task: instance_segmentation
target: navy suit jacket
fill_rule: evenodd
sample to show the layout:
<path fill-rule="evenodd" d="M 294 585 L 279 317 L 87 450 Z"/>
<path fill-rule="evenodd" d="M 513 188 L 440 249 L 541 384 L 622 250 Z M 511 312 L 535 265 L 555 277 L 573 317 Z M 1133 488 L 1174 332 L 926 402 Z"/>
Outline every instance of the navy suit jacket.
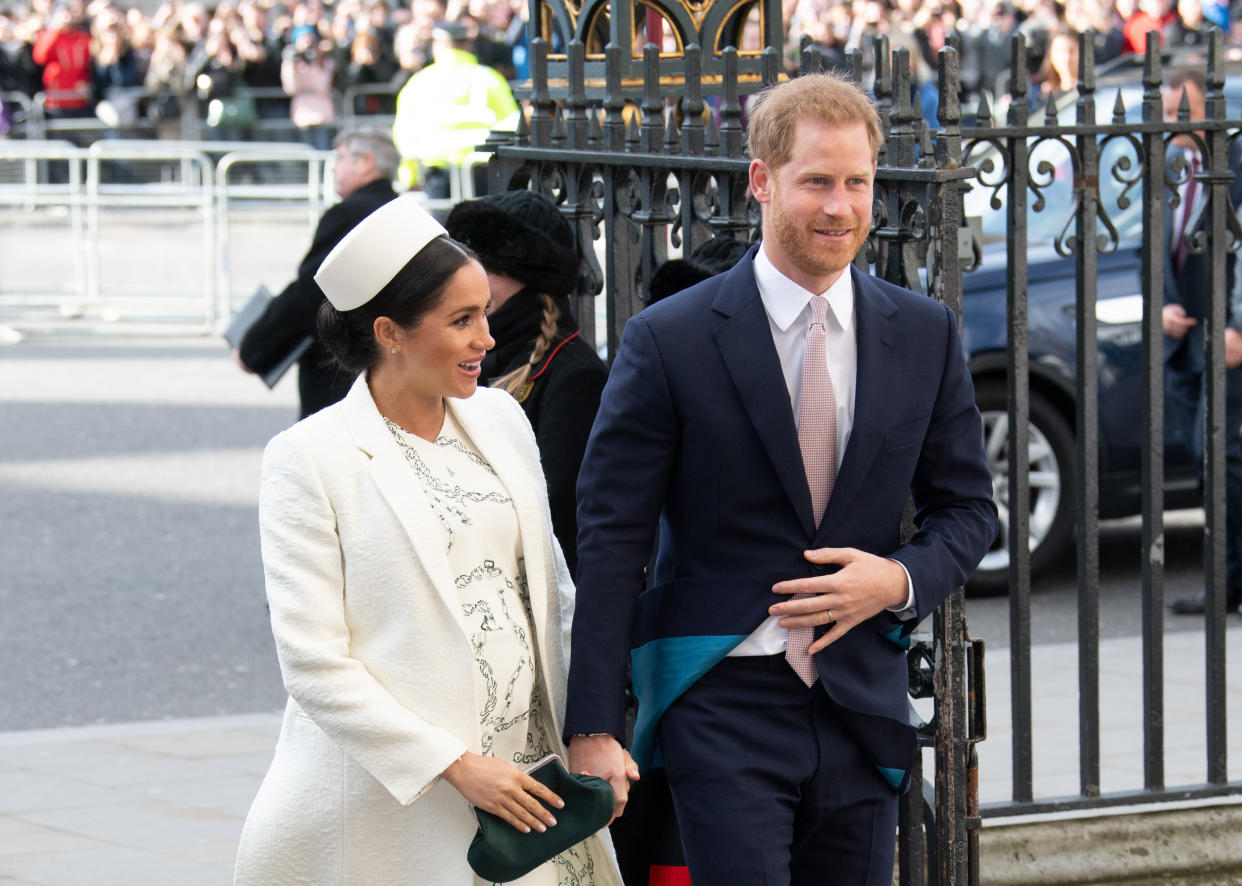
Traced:
<path fill-rule="evenodd" d="M 626 325 L 579 475 L 579 556 L 565 734 L 606 732 L 624 736 L 623 702 L 628 658 L 639 703 L 632 752 L 644 771 L 658 760 L 658 720 L 668 705 L 759 625 L 779 598 L 770 591 L 774 582 L 813 575 L 821 570 L 802 556 L 810 547 L 852 547 L 897 559 L 908 569 L 915 589 L 916 618 L 904 621 L 882 612 L 815 656 L 823 686 L 846 718 L 848 727 L 894 787 L 903 787 L 915 752 L 915 736 L 908 723 L 906 637 L 913 627 L 969 576 L 995 537 L 997 522 L 980 421 L 953 314 L 945 305 L 853 270 L 856 308 L 857 380 L 854 424 L 827 510 L 816 530 L 789 396 L 753 272 L 754 249 L 735 268 L 648 308 Z M 912 493 L 918 533 L 904 545 L 899 542 L 903 508 Z M 644 574 L 658 523 L 660 549 L 649 589 Z"/>
<path fill-rule="evenodd" d="M 1203 321 L 1211 294 L 1208 287 L 1210 257 L 1207 252 L 1188 252 L 1184 265 L 1179 266 L 1176 260 L 1177 248 L 1171 241 L 1174 228 L 1175 215 L 1184 212 L 1184 202 L 1173 210 L 1166 199 L 1164 210 L 1164 229 L 1170 242 L 1165 256 L 1164 295 L 1165 304 L 1181 304 L 1188 315 L 1200 321 L 1181 340 L 1165 336 L 1165 360 L 1171 370 L 1200 376 L 1204 371 L 1205 326 Z M 1225 257 L 1226 324 L 1242 332 L 1242 288 L 1236 274 L 1236 254 L 1230 250 Z M 1229 170 L 1235 175 L 1228 189 L 1231 210 L 1242 206 L 1242 140 L 1230 144 L 1228 159 Z M 1208 221 L 1197 215 L 1191 219 L 1192 229 L 1201 229 Z M 1168 175 L 1175 180 L 1189 174 L 1184 170 L 1175 173 L 1170 164 Z M 1227 241 L 1229 232 L 1224 232 Z"/>

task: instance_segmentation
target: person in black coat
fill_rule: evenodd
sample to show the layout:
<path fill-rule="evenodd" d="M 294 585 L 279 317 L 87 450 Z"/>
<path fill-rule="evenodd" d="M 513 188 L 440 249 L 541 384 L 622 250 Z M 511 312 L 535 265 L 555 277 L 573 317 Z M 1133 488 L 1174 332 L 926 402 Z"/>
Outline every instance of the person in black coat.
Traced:
<path fill-rule="evenodd" d="M 483 361 L 482 380 L 490 386 L 505 389 L 519 401 L 533 426 L 548 487 L 553 528 L 572 574 L 575 568 L 577 531 L 575 489 L 579 469 L 608 371 L 590 343 L 582 338 L 568 299 L 578 280 L 579 259 L 571 227 L 554 203 L 541 193 L 527 190 L 512 190 L 456 205 L 445 222 L 448 235 L 474 249 L 488 274 L 492 298 L 488 319 L 496 344 Z"/>
<path fill-rule="evenodd" d="M 318 224 L 310 247 L 300 264 L 296 277 L 247 331 L 235 355 L 242 367 L 251 372 L 264 372 L 276 366 L 307 335 L 316 336 L 315 319 L 325 296 L 312 277 L 328 254 L 344 236 L 373 211 L 396 197 L 392 185 L 400 158 L 388 132 L 377 128 L 360 128 L 342 131 L 334 141 L 336 191 L 343 199 L 325 212 Z M 315 337 L 299 360 L 300 419 L 344 398 L 354 379 L 334 366 L 324 345 Z"/>

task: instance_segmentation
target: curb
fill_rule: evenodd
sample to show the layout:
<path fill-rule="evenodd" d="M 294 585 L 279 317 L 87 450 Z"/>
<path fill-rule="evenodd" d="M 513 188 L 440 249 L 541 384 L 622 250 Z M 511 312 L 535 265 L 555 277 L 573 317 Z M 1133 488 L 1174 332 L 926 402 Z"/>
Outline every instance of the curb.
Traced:
<path fill-rule="evenodd" d="M 980 881 L 987 886 L 1101 886 L 1105 884 L 1237 884 L 1242 882 L 1242 818 L 1242 804 L 1119 814 L 1087 818 L 1064 818 L 1060 820 L 985 826 L 980 833 Z"/>

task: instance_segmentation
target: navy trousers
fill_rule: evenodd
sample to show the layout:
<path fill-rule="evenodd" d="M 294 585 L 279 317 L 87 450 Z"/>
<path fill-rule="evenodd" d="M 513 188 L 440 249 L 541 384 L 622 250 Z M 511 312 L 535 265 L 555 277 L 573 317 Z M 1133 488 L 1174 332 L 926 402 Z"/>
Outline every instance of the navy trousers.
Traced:
<path fill-rule="evenodd" d="M 1226 582 L 1229 601 L 1242 599 L 1242 367 L 1226 371 L 1226 411 L 1225 434 L 1226 478 Z M 1202 472 L 1205 447 L 1206 392 L 1203 373 L 1170 366 L 1166 368 L 1166 439 L 1188 451 Z"/>
<path fill-rule="evenodd" d="M 694 886 L 889 886 L 892 880 L 898 796 L 840 725 L 833 703 L 818 683 L 808 689 L 780 656 L 725 658 L 686 692 L 665 712 L 660 725 L 660 745 L 681 832 L 686 859 Z"/>

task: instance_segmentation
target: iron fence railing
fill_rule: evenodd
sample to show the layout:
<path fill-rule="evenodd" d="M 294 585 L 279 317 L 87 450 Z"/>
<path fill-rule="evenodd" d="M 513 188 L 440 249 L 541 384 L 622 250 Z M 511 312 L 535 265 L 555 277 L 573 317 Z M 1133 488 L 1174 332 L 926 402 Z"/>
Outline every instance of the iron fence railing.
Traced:
<path fill-rule="evenodd" d="M 1215 36 L 1206 59 L 1196 59 L 1206 81 L 1206 119 L 1191 121 L 1185 104 L 1178 120 L 1165 120 L 1162 90 L 1166 83 L 1158 36 L 1152 33 L 1141 73 L 1101 88 L 1085 44 L 1076 95 L 1063 107 L 1036 108 L 1041 119 L 1031 120 L 1026 92 L 1025 47 L 1019 37 L 1013 44 L 1013 98 L 1003 125 L 995 125 L 986 106 L 963 131 L 965 163 L 981 165 L 977 186 L 1007 202 L 1006 251 L 1008 266 L 1008 505 L 1012 727 L 1012 798 L 983 806 L 984 816 L 1009 816 L 1079 808 L 1097 808 L 1242 793 L 1242 782 L 1228 780 L 1224 673 L 1225 521 L 1225 371 L 1223 355 L 1227 255 L 1238 250 L 1241 229 L 1228 190 L 1235 173 L 1228 156 L 1242 129 L 1242 118 L 1226 116 L 1226 69 L 1219 32 Z M 1078 695 L 1079 793 L 1073 796 L 1037 797 L 1032 764 L 1031 580 L 1028 544 L 1031 487 L 1028 463 L 1032 372 L 1028 338 L 1028 258 L 1033 246 L 1030 221 L 1053 209 L 1044 200 L 1062 175 L 1070 198 L 1051 226 L 1058 253 L 1074 260 L 1074 427 L 1076 441 L 1074 499 L 1078 601 Z M 1202 502 L 1205 514 L 1207 613 L 1205 625 L 1205 777 L 1202 784 L 1168 785 L 1165 779 L 1164 665 L 1165 345 L 1161 322 L 1166 274 L 1166 205 L 1179 205 L 1179 189 L 1190 174 L 1174 141 L 1193 137 L 1204 164 L 1195 177 L 1208 191 L 1206 204 L 1187 229 L 1191 250 L 1209 255 L 1206 304 L 1207 440 Z M 1142 519 L 1142 665 L 1136 676 L 1143 686 L 1143 785 L 1130 790 L 1102 792 L 1100 733 L 1100 584 L 1101 372 L 1099 338 L 1100 259 L 1128 247 L 1141 255 L 1142 419 L 1141 507 Z M 1057 122 L 1057 110 L 1073 112 L 1073 123 Z M 1120 222 L 1127 212 L 1133 216 L 1127 230 Z M 1062 157 L 1061 170 L 1047 148 Z"/>

